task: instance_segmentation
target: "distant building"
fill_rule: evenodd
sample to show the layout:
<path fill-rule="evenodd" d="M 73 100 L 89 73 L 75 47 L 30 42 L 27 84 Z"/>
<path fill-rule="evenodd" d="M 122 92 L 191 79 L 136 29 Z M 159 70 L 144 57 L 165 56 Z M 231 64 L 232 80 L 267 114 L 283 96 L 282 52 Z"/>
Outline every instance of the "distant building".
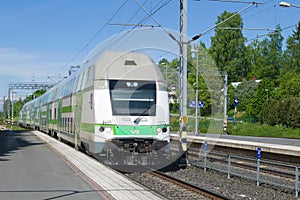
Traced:
<path fill-rule="evenodd" d="M 170 87 L 170 92 L 168 94 L 169 99 L 169 103 L 172 103 L 173 104 L 178 102 L 178 98 L 176 94 L 176 85 L 175 87 L 174 85 Z"/>
<path fill-rule="evenodd" d="M 241 82 L 232 82 L 231 85 L 235 88 L 237 88 L 239 84 L 243 83 Z M 258 83 L 262 80 L 253 80 Z M 244 80 L 243 82 L 245 82 Z"/>

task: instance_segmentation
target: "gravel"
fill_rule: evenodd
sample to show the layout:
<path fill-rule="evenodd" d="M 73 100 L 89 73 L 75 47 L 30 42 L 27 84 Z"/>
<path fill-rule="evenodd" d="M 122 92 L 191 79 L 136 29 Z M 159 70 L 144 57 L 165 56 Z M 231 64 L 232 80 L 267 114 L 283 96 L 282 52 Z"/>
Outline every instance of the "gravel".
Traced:
<path fill-rule="evenodd" d="M 255 181 L 245 179 L 238 177 L 232 176 L 229 180 L 226 174 L 212 170 L 207 170 L 206 172 L 202 169 L 192 166 L 190 166 L 183 170 L 172 172 L 168 172 L 167 174 L 186 181 L 199 186 L 221 193 L 230 198 L 238 200 L 245 200 L 249 199 L 254 200 L 286 200 L 290 199 L 295 200 L 295 191 L 278 187 L 272 185 L 264 184 L 257 186 Z"/>
<path fill-rule="evenodd" d="M 180 170 L 171 172 L 166 172 L 166 174 L 185 181 L 203 188 L 220 193 L 227 197 L 231 199 L 238 200 L 296 200 L 295 194 L 295 190 L 281 188 L 273 185 L 265 184 L 261 184 L 260 186 L 256 186 L 256 181 L 246 179 L 235 176 L 233 176 L 229 179 L 227 178 L 227 174 L 213 170 L 209 169 L 205 172 L 201 168 L 190 166 L 185 169 Z M 157 181 L 151 177 L 146 174 L 148 173 L 144 173 L 140 174 L 130 174 L 129 176 L 133 179 L 137 181 L 168 198 L 169 199 L 200 199 L 192 195 L 184 194 L 184 191 L 178 191 L 170 185 L 166 185 L 157 180 Z"/>

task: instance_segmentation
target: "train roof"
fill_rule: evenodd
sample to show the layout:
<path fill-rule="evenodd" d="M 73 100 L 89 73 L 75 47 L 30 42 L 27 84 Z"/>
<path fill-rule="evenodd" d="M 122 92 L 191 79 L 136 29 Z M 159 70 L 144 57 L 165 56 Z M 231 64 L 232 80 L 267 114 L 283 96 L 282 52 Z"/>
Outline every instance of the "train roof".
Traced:
<path fill-rule="evenodd" d="M 140 52 L 136 52 L 130 51 L 132 52 L 112 51 L 103 51 L 99 56 L 94 62 L 95 66 L 95 79 L 115 79 L 120 80 L 124 79 L 145 80 L 151 80 L 160 82 L 164 81 L 161 73 L 158 67 L 154 62 L 147 54 Z"/>

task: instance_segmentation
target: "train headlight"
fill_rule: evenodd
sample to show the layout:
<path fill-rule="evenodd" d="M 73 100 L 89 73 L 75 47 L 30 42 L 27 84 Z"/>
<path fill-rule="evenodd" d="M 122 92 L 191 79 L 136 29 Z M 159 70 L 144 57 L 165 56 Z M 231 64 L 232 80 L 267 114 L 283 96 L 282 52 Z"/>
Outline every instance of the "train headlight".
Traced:
<path fill-rule="evenodd" d="M 157 128 L 156 131 L 157 135 L 158 134 L 162 132 L 162 129 L 161 128 Z"/>
<path fill-rule="evenodd" d="M 110 127 L 106 127 L 105 130 L 107 133 L 111 133 L 112 132 L 112 128 Z"/>
<path fill-rule="evenodd" d="M 164 133 L 167 132 L 168 128 L 167 130 L 167 127 L 163 127 L 165 128 L 162 128 L 162 130 Z"/>
<path fill-rule="evenodd" d="M 99 132 L 104 133 L 112 133 L 112 128 L 110 127 L 106 127 L 100 126 L 99 128 Z"/>

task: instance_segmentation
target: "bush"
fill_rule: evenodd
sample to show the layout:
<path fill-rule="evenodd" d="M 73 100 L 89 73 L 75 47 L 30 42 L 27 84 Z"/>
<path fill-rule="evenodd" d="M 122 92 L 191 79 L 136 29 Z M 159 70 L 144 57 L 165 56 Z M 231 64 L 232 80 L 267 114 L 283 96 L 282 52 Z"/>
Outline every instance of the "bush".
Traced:
<path fill-rule="evenodd" d="M 265 102 L 260 113 L 260 118 L 262 123 L 265 123 L 272 126 L 279 125 L 285 125 L 292 128 L 300 128 L 300 100 L 294 97 L 290 97 L 283 100 L 271 99 Z"/>

